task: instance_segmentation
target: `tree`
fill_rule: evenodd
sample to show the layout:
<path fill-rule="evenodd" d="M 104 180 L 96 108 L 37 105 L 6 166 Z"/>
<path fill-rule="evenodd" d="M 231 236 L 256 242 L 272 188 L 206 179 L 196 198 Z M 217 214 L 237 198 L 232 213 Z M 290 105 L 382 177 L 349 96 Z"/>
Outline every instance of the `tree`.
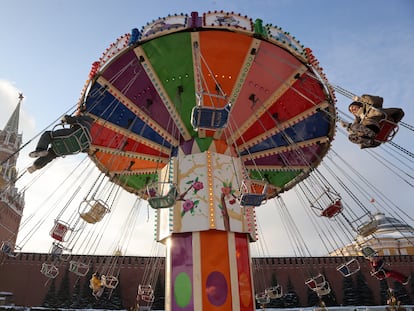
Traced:
<path fill-rule="evenodd" d="M 110 290 L 109 300 L 112 307 L 112 309 L 119 309 L 117 310 L 123 309 L 122 299 L 121 290 L 121 281 L 119 277 L 119 283 L 116 288 L 111 291 Z"/>
<path fill-rule="evenodd" d="M 51 308 L 56 308 L 58 303 L 56 295 L 56 286 L 55 279 L 56 278 L 52 279 L 48 292 L 47 292 L 42 306 L 44 307 Z"/>
<path fill-rule="evenodd" d="M 344 277 L 343 280 L 343 305 L 347 306 L 348 305 L 355 305 L 357 304 L 356 300 L 356 295 L 353 283 L 353 281 L 352 277 Z"/>
<path fill-rule="evenodd" d="M 380 281 L 380 305 L 385 305 L 387 304 L 388 292 L 389 289 L 387 280 L 385 279 L 384 279 Z"/>
<path fill-rule="evenodd" d="M 60 286 L 56 296 L 57 296 L 57 306 L 59 307 L 66 308 L 70 307 L 71 303 L 71 291 L 70 287 L 69 270 L 66 269 L 65 274 L 60 284 Z"/>
<path fill-rule="evenodd" d="M 311 290 L 308 286 L 307 291 L 307 306 L 311 307 L 312 306 L 317 306 L 319 302 L 319 298 L 317 294 L 314 290 Z"/>
<path fill-rule="evenodd" d="M 411 300 L 409 295 L 405 286 L 404 286 L 399 282 L 395 281 L 394 284 L 394 288 L 395 296 L 399 302 L 404 305 L 411 304 Z"/>
<path fill-rule="evenodd" d="M 93 265 L 92 265 L 86 276 L 82 287 L 81 286 L 81 291 L 79 297 L 79 308 L 88 309 L 92 308 L 96 300 L 94 296 L 92 295 L 92 291 L 89 286 L 89 281 L 92 277 L 93 272 L 94 274 L 94 269 Z"/>
<path fill-rule="evenodd" d="M 373 297 L 373 293 L 371 289 L 368 285 L 361 271 L 358 271 L 356 275 L 356 291 L 357 305 L 363 305 L 367 306 L 370 305 L 375 305 L 375 302 Z"/>
<path fill-rule="evenodd" d="M 152 306 L 152 308 L 156 310 L 160 310 L 164 309 L 165 305 L 165 284 L 162 282 L 161 277 L 159 274 L 156 285 L 154 289 L 154 302 Z"/>
<path fill-rule="evenodd" d="M 329 284 L 330 290 L 328 294 L 321 297 L 320 297 L 323 301 L 326 306 L 331 306 L 338 305 L 336 299 L 335 293 L 333 290 L 333 289 L 330 284 L 331 284 L 327 278 L 326 275 L 325 271 L 323 271 L 323 275 L 325 275 L 325 281 Z"/>
<path fill-rule="evenodd" d="M 285 308 L 296 307 L 299 305 L 299 298 L 297 294 L 294 290 L 293 286 L 291 282 L 290 277 L 288 277 L 287 289 L 287 293 L 283 296 L 283 304 Z"/>
<path fill-rule="evenodd" d="M 74 286 L 74 290 L 73 291 L 71 300 L 72 302 L 70 306 L 70 308 L 78 309 L 81 307 L 80 303 L 81 299 L 81 285 L 80 278 L 78 278 Z"/>

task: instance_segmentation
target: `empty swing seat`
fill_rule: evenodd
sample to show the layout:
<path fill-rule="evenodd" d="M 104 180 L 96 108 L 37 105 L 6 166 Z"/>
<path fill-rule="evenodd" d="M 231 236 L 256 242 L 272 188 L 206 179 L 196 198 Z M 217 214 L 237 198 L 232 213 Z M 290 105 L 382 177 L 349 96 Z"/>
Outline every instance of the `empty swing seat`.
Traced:
<path fill-rule="evenodd" d="M 321 212 L 321 216 L 328 217 L 326 218 L 331 218 L 342 212 L 343 208 L 342 203 L 340 199 L 333 201 L 328 207 Z"/>
<path fill-rule="evenodd" d="M 243 193 L 240 198 L 240 205 L 243 206 L 260 206 L 266 198 L 268 185 L 255 182 L 251 182 L 250 188 L 244 181 L 241 187 L 247 191 Z"/>
<path fill-rule="evenodd" d="M 51 231 L 50 230 L 50 235 L 56 240 L 63 242 L 67 233 L 70 229 L 68 224 L 64 222 L 59 220 L 55 220 L 55 224 Z"/>
<path fill-rule="evenodd" d="M 155 297 L 154 296 L 154 292 L 151 285 L 144 285 L 140 284 L 138 288 L 138 296 L 145 302 L 153 302 Z"/>
<path fill-rule="evenodd" d="M 367 246 L 361 249 L 362 253 L 365 258 L 370 258 L 376 256 L 377 256 L 377 252 L 371 247 L 369 246 Z"/>
<path fill-rule="evenodd" d="M 3 241 L 1 247 L 0 246 L 0 251 L 9 257 L 17 257 L 19 253 L 14 252 L 15 247 L 17 249 L 10 241 Z"/>
<path fill-rule="evenodd" d="M 265 293 L 258 293 L 260 294 L 256 294 L 255 298 L 256 298 L 257 303 L 262 305 L 264 304 L 268 304 L 270 301 L 270 297 Z"/>
<path fill-rule="evenodd" d="M 1 250 L 4 254 L 8 255 L 12 253 L 13 249 L 13 248 L 10 242 L 7 242 L 3 241 L 1 246 Z"/>
<path fill-rule="evenodd" d="M 371 276 L 373 276 L 379 280 L 382 280 L 387 278 L 387 274 L 386 273 L 382 267 L 384 266 L 382 265 L 381 267 L 374 271 L 372 271 L 370 272 Z"/>
<path fill-rule="evenodd" d="M 155 298 L 153 294 L 143 294 L 142 293 L 141 298 L 144 302 L 153 303 Z"/>
<path fill-rule="evenodd" d="M 314 290 L 319 297 L 321 296 L 328 295 L 331 291 L 331 290 L 330 286 L 328 282 L 325 282 L 325 283 L 322 288 L 317 288 Z"/>
<path fill-rule="evenodd" d="M 89 265 L 88 264 L 77 261 L 72 261 L 74 260 L 70 261 L 69 270 L 70 272 L 74 273 L 79 276 L 84 276 L 88 273 L 89 269 Z"/>
<path fill-rule="evenodd" d="M 339 271 L 344 277 L 348 277 L 354 274 L 360 270 L 360 265 L 357 259 L 354 258 L 349 261 L 337 267 L 337 271 Z"/>
<path fill-rule="evenodd" d="M 119 282 L 118 278 L 114 276 L 109 275 L 109 276 L 102 277 L 102 281 L 104 286 L 108 288 L 112 289 L 116 288 Z"/>
<path fill-rule="evenodd" d="M 195 106 L 192 111 L 192 125 L 195 130 L 200 129 L 214 130 L 219 129 L 226 127 L 228 121 L 229 113 L 229 107 L 228 105 L 222 108 L 207 107 Z"/>
<path fill-rule="evenodd" d="M 138 295 L 153 293 L 153 290 L 151 285 L 147 285 L 139 284 L 138 291 Z"/>
<path fill-rule="evenodd" d="M 109 212 L 109 208 L 107 206 L 104 202 L 100 200 L 95 200 L 97 201 L 87 201 L 87 208 L 90 208 L 84 212 L 80 213 L 80 217 L 84 220 L 89 223 L 94 224 L 102 220 L 105 215 L 105 214 Z"/>
<path fill-rule="evenodd" d="M 49 278 L 57 278 L 55 277 L 59 274 L 59 270 L 55 265 L 51 264 L 43 263 L 40 271 L 41 271 L 42 274 Z"/>
<path fill-rule="evenodd" d="M 54 259 L 58 258 L 58 259 L 63 261 L 67 261 L 70 259 L 71 255 L 71 250 L 65 247 L 59 242 L 53 242 L 52 245 L 50 252 L 50 253 Z"/>
<path fill-rule="evenodd" d="M 176 204 L 176 200 L 178 193 L 176 186 L 172 186 L 166 195 L 163 195 L 155 194 L 155 196 L 148 198 L 148 202 L 150 206 L 154 209 L 167 208 L 171 207 Z"/>
<path fill-rule="evenodd" d="M 52 137 L 52 140 L 51 144 L 54 152 L 59 156 L 63 156 L 67 155 L 76 154 L 86 150 L 89 148 L 91 141 L 90 135 L 88 130 L 84 126 L 80 125 L 80 127 L 75 131 L 71 134 L 66 136 L 58 136 Z M 53 135 L 53 130 L 51 134 Z"/>
<path fill-rule="evenodd" d="M 305 283 L 311 290 L 316 291 L 320 289 L 324 288 L 326 282 L 324 277 L 322 274 L 318 274 L 318 275 L 312 278 L 308 279 Z"/>

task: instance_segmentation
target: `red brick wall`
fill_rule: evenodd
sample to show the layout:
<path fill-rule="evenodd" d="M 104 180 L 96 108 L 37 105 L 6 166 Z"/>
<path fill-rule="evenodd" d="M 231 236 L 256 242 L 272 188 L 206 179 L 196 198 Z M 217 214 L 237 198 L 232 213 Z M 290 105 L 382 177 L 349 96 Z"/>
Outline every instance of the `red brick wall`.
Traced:
<path fill-rule="evenodd" d="M 313 274 L 323 273 L 335 293 L 338 303 L 342 303 L 342 276 L 336 271 L 336 267 L 345 262 L 344 258 L 336 257 L 297 258 L 291 257 L 275 258 L 266 258 L 254 259 L 254 271 L 255 285 L 259 291 L 261 287 L 270 286 L 273 272 L 282 288 L 286 289 L 288 277 L 290 279 L 296 292 L 299 296 L 301 305 L 306 305 L 307 299 L 307 288 L 303 282 Z M 48 290 L 49 283 L 45 286 L 47 278 L 40 273 L 42 263 L 48 260 L 48 254 L 24 253 L 15 258 L 7 258 L 0 267 L 0 291 L 14 292 L 14 304 L 24 306 L 40 306 Z M 119 276 L 124 308 L 134 306 L 138 285 L 142 279 L 146 266 L 147 257 L 123 257 Z M 392 268 L 406 274 L 414 273 L 414 256 L 390 256 L 385 258 Z M 372 289 L 377 303 L 379 303 L 379 281 L 371 276 L 365 259 L 359 258 L 361 265 L 361 269 L 366 279 L 368 286 Z M 94 267 L 99 267 L 104 260 L 108 261 L 112 257 L 95 256 L 91 259 Z M 60 267 L 60 273 L 56 279 L 57 290 L 68 266 L 67 262 Z M 71 284 L 75 282 L 77 276 L 70 272 Z M 84 259 L 79 256 L 71 256 L 73 260 Z M 164 268 L 160 272 L 160 277 L 164 280 Z M 410 292 L 411 284 L 406 291 Z M 84 281 L 90 282 L 83 277 Z"/>

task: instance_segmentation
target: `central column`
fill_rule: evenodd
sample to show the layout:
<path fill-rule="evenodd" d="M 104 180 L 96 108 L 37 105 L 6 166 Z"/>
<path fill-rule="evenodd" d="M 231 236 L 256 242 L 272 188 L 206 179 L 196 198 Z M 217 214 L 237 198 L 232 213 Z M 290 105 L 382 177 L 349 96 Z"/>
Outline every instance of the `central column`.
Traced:
<path fill-rule="evenodd" d="M 206 151 L 195 154 L 184 155 L 180 153 L 169 170 L 178 189 L 179 194 L 175 206 L 169 209 L 157 210 L 157 239 L 167 245 L 166 273 L 166 299 L 165 309 L 171 311 L 186 310 L 206 310 L 251 311 L 255 310 L 254 293 L 249 242 L 256 240 L 256 231 L 254 209 L 248 206 L 239 206 L 239 191 L 242 180 L 242 167 L 239 158 L 225 154 Z"/>

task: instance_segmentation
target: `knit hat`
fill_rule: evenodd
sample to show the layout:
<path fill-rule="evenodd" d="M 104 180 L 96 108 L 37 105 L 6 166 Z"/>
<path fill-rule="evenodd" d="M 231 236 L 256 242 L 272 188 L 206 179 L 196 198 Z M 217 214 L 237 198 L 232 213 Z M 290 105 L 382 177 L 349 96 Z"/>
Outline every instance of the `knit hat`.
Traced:
<path fill-rule="evenodd" d="M 349 104 L 348 110 L 350 111 L 350 107 L 354 105 L 359 106 L 357 107 L 362 107 L 363 106 L 362 103 L 358 102 L 354 101 L 356 102 L 351 102 L 353 103 Z"/>

